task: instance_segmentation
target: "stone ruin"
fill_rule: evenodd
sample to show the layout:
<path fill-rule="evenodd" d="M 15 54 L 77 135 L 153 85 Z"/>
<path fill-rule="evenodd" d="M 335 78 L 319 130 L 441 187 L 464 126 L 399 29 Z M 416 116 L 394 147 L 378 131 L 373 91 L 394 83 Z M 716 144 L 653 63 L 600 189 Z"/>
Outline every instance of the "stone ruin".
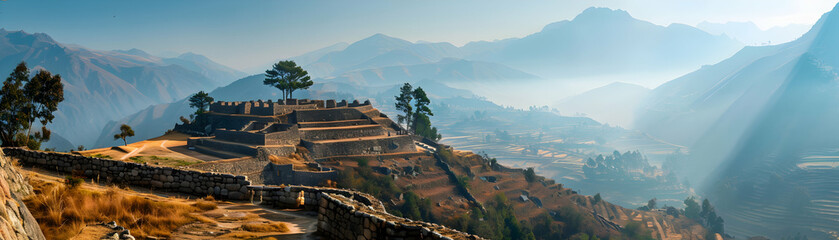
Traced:
<path fill-rule="evenodd" d="M 287 156 L 295 151 L 295 146 L 302 146 L 308 149 L 311 157 L 318 159 L 340 156 L 369 155 L 417 152 L 413 140 L 396 124 L 372 106 L 369 100 L 362 102 L 355 100 L 351 102 L 330 100 L 287 99 L 278 101 L 216 102 L 211 104 L 208 118 L 210 123 L 209 137 L 193 137 L 188 140 L 188 145 L 196 151 L 225 158 L 232 158 L 244 156 L 256 156 L 259 148 L 280 156 Z"/>

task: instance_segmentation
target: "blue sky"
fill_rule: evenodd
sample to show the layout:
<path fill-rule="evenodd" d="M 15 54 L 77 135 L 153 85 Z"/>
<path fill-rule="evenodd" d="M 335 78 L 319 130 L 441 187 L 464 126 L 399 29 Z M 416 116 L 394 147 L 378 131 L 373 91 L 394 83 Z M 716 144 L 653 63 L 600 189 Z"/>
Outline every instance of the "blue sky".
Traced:
<path fill-rule="evenodd" d="M 250 72 L 272 61 L 297 55 L 339 42 L 353 42 L 379 32 L 411 41 L 445 41 L 460 45 L 473 41 L 520 37 L 536 32 L 549 23 L 572 18 L 587 7 L 602 6 L 627 10 L 634 17 L 662 25 L 681 23 L 692 25 L 701 22 L 751 21 L 763 28 L 797 23 L 812 24 L 824 13 L 832 9 L 837 0 L 622 0 L 557 0 L 507 1 L 484 0 L 446 1 L 438 0 L 418 1 L 414 0 L 396 1 L 268 1 L 264 0 L 242 1 L 205 1 L 189 0 L 167 1 L 158 0 L 126 1 L 2 0 L 0 4 L 0 28 L 48 33 L 59 42 L 77 44 L 90 48 L 106 50 L 138 48 L 154 54 L 166 52 L 193 52 L 205 55 L 220 63 Z"/>

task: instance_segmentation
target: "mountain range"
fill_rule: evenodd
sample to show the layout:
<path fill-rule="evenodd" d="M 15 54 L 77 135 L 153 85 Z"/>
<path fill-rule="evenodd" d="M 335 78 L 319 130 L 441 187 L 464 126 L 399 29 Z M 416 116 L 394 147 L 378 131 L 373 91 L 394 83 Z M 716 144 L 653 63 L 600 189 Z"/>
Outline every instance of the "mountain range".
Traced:
<path fill-rule="evenodd" d="M 136 49 L 125 51 L 99 51 L 59 43 L 46 34 L 40 33 L 31 34 L 21 31 L 9 31 L 0 28 L 0 72 L 9 73 L 20 61 L 25 61 L 31 69 L 45 69 L 62 76 L 66 100 L 60 104 L 54 121 L 50 126 L 54 133 L 74 144 L 92 144 L 104 124 L 110 121 L 131 114 L 152 104 L 165 103 L 175 101 L 200 90 L 209 90 L 228 83 L 242 75 L 242 73 L 215 63 L 201 56 L 193 54 L 185 54 L 175 58 L 158 58 Z M 51 143 L 45 145 L 50 148 Z"/>
<path fill-rule="evenodd" d="M 501 63 L 546 78 L 559 78 L 598 75 L 683 69 L 692 70 L 704 64 L 714 63 L 724 59 L 741 48 L 742 44 L 725 36 L 715 36 L 685 24 L 672 24 L 666 27 L 633 18 L 627 11 L 593 7 L 585 10 L 573 19 L 549 24 L 540 31 L 520 39 L 499 41 L 490 53 L 476 53 L 465 58 Z"/>
<path fill-rule="evenodd" d="M 542 78 L 561 78 L 643 72 L 670 71 L 674 69 L 693 70 L 704 64 L 714 63 L 728 57 L 742 47 L 741 43 L 726 36 L 713 35 L 688 25 L 674 24 L 665 27 L 636 19 L 624 11 L 605 8 L 589 8 L 571 20 L 557 22 L 546 25 L 541 31 L 521 38 L 513 38 L 489 42 L 485 41 L 471 42 L 461 47 L 446 42 L 438 43 L 419 42 L 415 43 L 381 34 L 376 34 L 346 46 L 330 47 L 319 50 L 314 56 L 322 55 L 316 60 L 302 65 L 315 77 L 334 76 L 346 72 L 391 66 L 415 65 L 434 63 L 447 58 L 453 58 L 502 64 Z M 334 50 L 324 54 L 325 49 Z M 310 54 L 303 59 L 312 59 Z"/>
<path fill-rule="evenodd" d="M 691 147 L 691 161 L 687 163 L 689 171 L 682 173 L 693 182 L 699 182 L 718 207 L 726 222 L 726 230 L 738 236 L 751 236 L 760 235 L 777 238 L 803 233 L 811 238 L 827 238 L 829 232 L 839 232 L 837 214 L 839 195 L 834 191 L 839 185 L 839 172 L 835 169 L 839 130 L 839 78 L 835 70 L 839 65 L 839 5 L 826 14 L 802 37 L 789 43 L 771 46 L 747 47 L 728 59 L 673 80 L 653 90 L 642 105 L 636 124 L 640 130 L 662 139 Z"/>
<path fill-rule="evenodd" d="M 786 43 L 794 40 L 800 37 L 812 27 L 811 25 L 801 24 L 790 24 L 786 26 L 779 26 L 770 28 L 765 30 L 761 29 L 752 22 L 737 22 L 715 23 L 704 21 L 696 25 L 697 28 L 712 34 L 719 35 L 724 34 L 747 45 L 768 45 Z"/>

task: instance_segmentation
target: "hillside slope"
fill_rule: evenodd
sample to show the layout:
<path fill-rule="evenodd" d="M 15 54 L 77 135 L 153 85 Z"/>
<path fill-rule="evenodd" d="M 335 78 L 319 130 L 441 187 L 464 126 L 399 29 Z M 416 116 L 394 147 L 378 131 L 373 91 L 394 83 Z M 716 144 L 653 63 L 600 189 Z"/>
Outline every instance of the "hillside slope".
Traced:
<path fill-rule="evenodd" d="M 839 66 L 839 30 L 839 6 L 822 17 L 807 34 L 795 41 L 777 46 L 747 47 L 731 58 L 713 66 L 709 66 L 663 85 L 650 94 L 637 121 L 639 128 L 661 138 L 691 146 L 692 162 L 688 163 L 691 171 L 684 173 L 693 182 L 704 182 L 711 199 L 716 199 L 729 231 L 737 236 L 767 235 L 776 239 L 800 232 L 816 238 L 827 237 L 829 232 L 836 232 L 839 195 L 830 190 L 837 188 L 835 148 L 839 143 L 834 137 L 839 131 L 835 124 L 839 119 L 839 100 L 835 94 L 839 89 L 839 77 L 834 69 Z"/>

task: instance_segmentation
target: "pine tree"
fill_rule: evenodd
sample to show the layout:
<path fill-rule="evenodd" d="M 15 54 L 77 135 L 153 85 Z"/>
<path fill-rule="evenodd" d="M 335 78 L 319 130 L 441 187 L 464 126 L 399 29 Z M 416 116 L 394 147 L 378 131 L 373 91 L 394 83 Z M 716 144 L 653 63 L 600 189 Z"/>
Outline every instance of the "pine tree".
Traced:
<path fill-rule="evenodd" d="M 265 77 L 263 83 L 277 88 L 282 91 L 283 98 L 286 99 L 292 98 L 292 95 L 295 90 L 306 89 L 313 85 L 313 82 L 308 74 L 302 67 L 297 65 L 294 61 L 280 61 L 273 65 L 271 69 L 266 70 Z"/>
<path fill-rule="evenodd" d="M 400 124 L 406 124 L 406 129 L 410 130 L 411 124 L 411 117 L 413 114 L 413 108 L 411 105 L 413 98 L 413 88 L 409 83 L 405 83 L 400 89 L 400 94 L 395 97 L 396 102 L 395 105 L 396 109 L 402 113 L 397 115 L 397 122 Z"/>

